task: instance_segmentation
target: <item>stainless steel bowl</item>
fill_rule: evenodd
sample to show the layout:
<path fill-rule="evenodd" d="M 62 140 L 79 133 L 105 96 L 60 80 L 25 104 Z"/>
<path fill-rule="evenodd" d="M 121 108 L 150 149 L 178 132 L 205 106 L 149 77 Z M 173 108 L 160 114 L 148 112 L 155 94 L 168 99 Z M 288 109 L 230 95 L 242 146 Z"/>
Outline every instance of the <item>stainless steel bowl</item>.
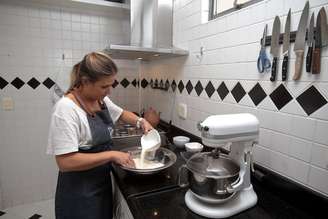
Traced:
<path fill-rule="evenodd" d="M 122 169 L 130 173 L 137 174 L 144 174 L 144 175 L 157 173 L 161 171 L 166 169 L 171 166 L 175 163 L 177 158 L 174 152 L 162 147 L 161 146 L 158 150 L 157 148 L 154 158 L 155 161 L 159 162 L 164 164 L 164 166 L 158 168 L 146 169 L 139 169 L 121 166 L 118 166 Z M 127 152 L 131 154 L 132 158 L 140 158 L 141 154 L 141 147 L 130 147 L 122 150 L 120 151 L 125 152 Z"/>
<path fill-rule="evenodd" d="M 190 189 L 195 195 L 198 198 L 204 201 L 208 202 L 217 203 L 226 201 L 234 195 L 236 191 L 235 185 L 239 183 L 240 179 L 239 174 L 240 169 L 238 164 L 231 160 L 228 156 L 221 154 L 218 159 L 212 158 L 211 153 L 206 152 L 204 153 L 200 153 L 193 156 L 187 161 L 187 164 L 181 167 L 179 172 L 180 176 L 179 185 L 183 187 L 189 185 Z M 189 174 L 186 174 L 186 170 L 189 170 Z"/>

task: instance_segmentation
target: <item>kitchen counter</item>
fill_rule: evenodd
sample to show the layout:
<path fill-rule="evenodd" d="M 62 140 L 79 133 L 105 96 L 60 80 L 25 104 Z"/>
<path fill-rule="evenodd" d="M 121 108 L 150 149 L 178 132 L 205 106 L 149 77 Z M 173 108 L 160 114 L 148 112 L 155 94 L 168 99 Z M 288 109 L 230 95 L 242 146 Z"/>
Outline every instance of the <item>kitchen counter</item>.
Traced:
<path fill-rule="evenodd" d="M 134 218 L 135 219 L 198 219 L 205 218 L 194 213 L 187 207 L 184 201 L 184 197 L 188 188 L 180 188 L 177 183 L 179 167 L 185 162 L 180 153 L 182 150 L 170 145 L 164 146 L 177 154 L 177 159 L 176 163 L 162 172 L 151 175 L 133 175 L 124 171 L 120 167 L 113 166 L 113 173 L 116 182 Z M 325 213 L 326 206 L 328 206 L 328 199 L 295 183 L 260 166 L 255 165 L 255 173 L 252 174 L 251 179 L 253 187 L 258 197 L 258 201 L 255 206 L 229 218 L 235 219 L 269 219 L 284 218 L 289 219 L 322 218 Z M 183 130 L 174 130 L 174 132 L 188 136 Z M 193 141 L 198 141 L 197 137 L 193 136 L 189 136 Z M 170 132 L 168 132 L 168 139 L 171 139 Z"/>

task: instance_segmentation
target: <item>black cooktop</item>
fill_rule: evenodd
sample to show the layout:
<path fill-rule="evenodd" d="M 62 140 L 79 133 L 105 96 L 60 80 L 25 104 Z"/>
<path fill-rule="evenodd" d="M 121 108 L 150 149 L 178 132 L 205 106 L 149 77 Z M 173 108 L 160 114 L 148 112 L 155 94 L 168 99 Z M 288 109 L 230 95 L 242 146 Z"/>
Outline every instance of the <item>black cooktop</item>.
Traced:
<path fill-rule="evenodd" d="M 178 180 L 178 174 L 179 168 L 184 162 L 180 155 L 180 151 L 173 146 L 163 146 L 173 151 L 174 151 L 177 156 L 177 160 L 175 164 L 168 168 L 160 172 L 154 174 L 148 175 L 138 175 L 130 173 L 114 165 L 113 167 L 114 171 L 115 179 L 121 190 L 126 199 L 133 197 L 147 194 L 165 190 L 179 187 L 177 182 Z"/>

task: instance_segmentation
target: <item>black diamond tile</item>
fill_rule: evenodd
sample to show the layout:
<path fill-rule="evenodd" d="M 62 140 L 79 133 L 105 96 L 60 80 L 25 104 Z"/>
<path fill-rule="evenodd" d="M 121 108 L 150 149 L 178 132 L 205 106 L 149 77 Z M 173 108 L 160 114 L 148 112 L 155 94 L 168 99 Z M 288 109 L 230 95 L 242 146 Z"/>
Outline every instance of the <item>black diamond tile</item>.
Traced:
<path fill-rule="evenodd" d="M 163 88 L 164 87 L 164 83 L 162 79 L 161 78 L 159 85 L 160 88 Z"/>
<path fill-rule="evenodd" d="M 116 79 L 112 85 L 113 89 L 114 88 L 119 84 L 117 80 Z"/>
<path fill-rule="evenodd" d="M 155 79 L 154 84 L 155 87 L 158 87 L 159 85 L 158 81 L 159 80 Z"/>
<path fill-rule="evenodd" d="M 309 115 L 316 111 L 327 103 L 327 101 L 313 85 L 309 88 L 296 98 L 296 99 L 306 113 Z"/>
<path fill-rule="evenodd" d="M 4 215 L 5 213 L 6 212 L 0 211 L 0 216 Z"/>
<path fill-rule="evenodd" d="M 125 89 L 130 83 L 125 77 L 120 83 Z"/>
<path fill-rule="evenodd" d="M 184 85 L 181 79 L 178 85 L 178 88 L 180 92 L 181 94 L 184 88 Z"/>
<path fill-rule="evenodd" d="M 172 91 L 175 92 L 177 85 L 174 79 L 171 84 Z"/>
<path fill-rule="evenodd" d="M 215 91 L 215 89 L 212 83 L 210 82 L 212 81 L 209 81 L 205 88 L 205 90 L 209 98 L 211 98 L 211 97 Z"/>
<path fill-rule="evenodd" d="M 193 86 L 190 80 L 189 79 L 186 85 L 186 89 L 189 95 L 192 91 L 193 89 Z"/>
<path fill-rule="evenodd" d="M 165 83 L 165 89 L 168 90 L 170 86 L 169 80 L 167 79 Z"/>
<path fill-rule="evenodd" d="M 42 217 L 42 215 L 36 214 L 35 214 L 30 217 L 28 218 L 31 219 L 38 219 Z"/>
<path fill-rule="evenodd" d="M 43 85 L 47 87 L 49 90 L 55 83 L 55 82 L 49 78 L 47 78 L 44 82 L 43 80 Z"/>
<path fill-rule="evenodd" d="M 228 95 L 229 91 L 227 87 L 223 81 L 218 88 L 217 90 L 219 97 L 220 95 L 221 100 L 222 100 Z"/>
<path fill-rule="evenodd" d="M 148 85 L 148 81 L 146 79 L 142 79 L 141 83 L 141 87 L 144 88 L 146 88 Z"/>
<path fill-rule="evenodd" d="M 200 81 L 198 81 L 195 87 L 195 90 L 198 96 L 200 96 L 200 95 L 202 92 L 204 90 L 202 85 Z"/>
<path fill-rule="evenodd" d="M 153 89 L 154 85 L 154 82 L 152 78 L 149 83 L 149 84 Z"/>
<path fill-rule="evenodd" d="M 288 91 L 283 84 L 281 84 L 269 95 L 272 100 L 278 109 L 279 110 L 283 107 L 289 102 L 293 99 L 289 92 Z"/>
<path fill-rule="evenodd" d="M 27 83 L 30 87 L 34 89 L 38 87 L 40 84 L 40 82 L 33 77 L 33 78 L 28 81 Z"/>
<path fill-rule="evenodd" d="M 135 87 L 137 86 L 137 80 L 135 79 L 130 83 Z"/>
<path fill-rule="evenodd" d="M 9 84 L 6 80 L 1 77 L 0 78 L 0 89 L 2 89 L 8 85 Z"/>
<path fill-rule="evenodd" d="M 244 97 L 246 93 L 241 84 L 240 83 L 239 81 L 235 86 L 231 91 L 231 92 L 237 103 L 239 103 L 240 100 Z"/>
<path fill-rule="evenodd" d="M 25 84 L 24 81 L 23 82 L 20 78 L 16 77 L 11 83 L 15 88 L 19 89 Z"/>
<path fill-rule="evenodd" d="M 258 83 L 248 92 L 250 93 L 248 93 L 253 102 L 256 106 L 267 96 L 265 92 L 259 83 Z"/>

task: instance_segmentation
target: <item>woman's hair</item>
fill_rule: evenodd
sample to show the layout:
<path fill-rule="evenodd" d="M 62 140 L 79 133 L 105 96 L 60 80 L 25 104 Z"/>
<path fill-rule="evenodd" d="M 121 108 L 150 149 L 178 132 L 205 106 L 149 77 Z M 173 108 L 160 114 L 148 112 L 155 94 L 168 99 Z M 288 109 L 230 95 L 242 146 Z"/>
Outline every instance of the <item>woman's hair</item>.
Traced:
<path fill-rule="evenodd" d="M 110 56 L 102 52 L 92 52 L 84 56 L 83 60 L 74 65 L 73 70 L 72 68 L 69 90 L 65 93 L 68 93 L 74 89 L 80 87 L 84 79 L 92 83 L 93 83 L 99 80 L 105 76 L 109 76 L 113 75 L 117 73 L 117 66 L 110 57 Z"/>

